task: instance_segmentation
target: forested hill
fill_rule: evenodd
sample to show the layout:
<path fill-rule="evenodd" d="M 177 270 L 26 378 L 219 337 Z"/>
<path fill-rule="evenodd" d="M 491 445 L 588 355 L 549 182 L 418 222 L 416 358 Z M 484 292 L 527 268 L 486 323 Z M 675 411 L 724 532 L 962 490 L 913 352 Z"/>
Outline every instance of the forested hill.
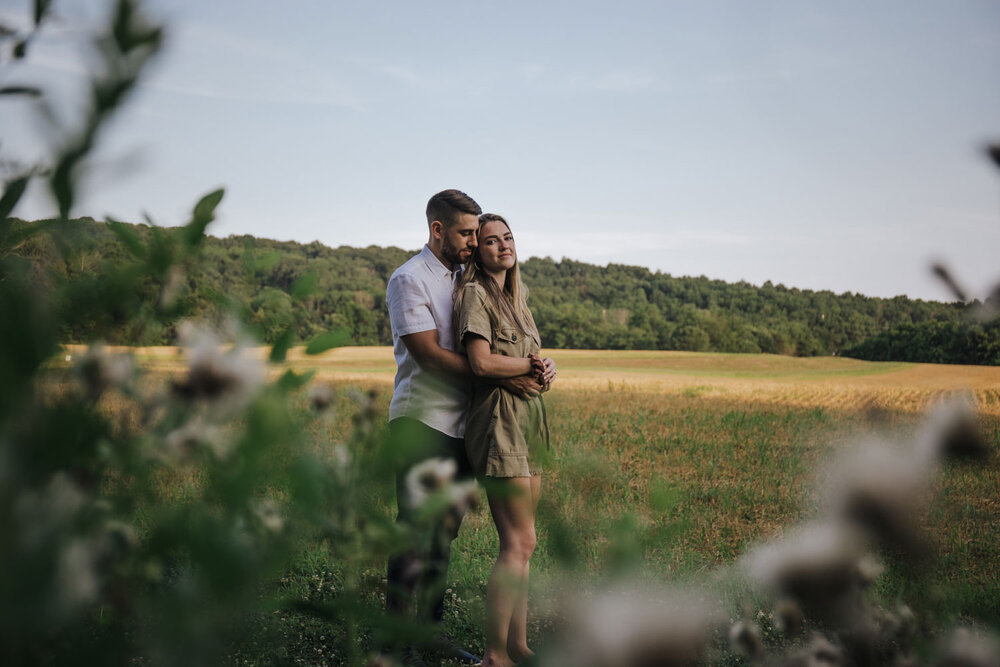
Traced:
<path fill-rule="evenodd" d="M 522 263 L 524 281 L 530 290 L 530 303 L 545 346 L 562 348 L 659 349 L 779 353 L 793 355 L 831 355 L 901 326 L 960 321 L 963 306 L 898 297 L 889 299 L 788 288 L 782 285 L 731 283 L 699 277 L 677 277 L 639 267 L 613 264 L 603 267 L 576 261 L 532 258 Z M 201 252 L 202 260 L 174 277 L 183 309 L 192 316 L 216 316 L 224 301 L 242 308 L 265 341 L 272 342 L 297 316 L 302 341 L 322 332 L 340 328 L 348 330 L 355 345 L 390 344 L 391 338 L 385 302 L 385 285 L 392 271 L 416 251 L 393 247 L 333 248 L 317 243 L 281 242 L 244 236 L 205 239 Z M 71 276 L 92 273 L 104 263 L 127 261 L 129 251 L 106 224 L 83 218 L 61 226 L 51 235 L 37 235 L 18 249 L 19 254 L 32 260 L 42 282 L 50 271 Z M 140 341 L 130 329 L 113 330 L 111 343 L 173 344 L 173 331 L 144 332 Z M 94 336 L 93 323 L 83 322 L 64 334 L 68 343 L 87 340 Z M 156 231 L 147 225 L 127 225 L 138 238 L 148 240 Z M 315 277 L 315 287 L 303 298 L 301 286 L 310 282 Z"/>

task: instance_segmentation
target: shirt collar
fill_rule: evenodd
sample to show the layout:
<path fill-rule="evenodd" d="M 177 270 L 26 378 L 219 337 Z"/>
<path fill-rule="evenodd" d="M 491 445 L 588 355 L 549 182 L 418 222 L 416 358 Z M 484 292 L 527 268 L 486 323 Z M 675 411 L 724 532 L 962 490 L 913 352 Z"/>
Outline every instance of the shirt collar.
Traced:
<path fill-rule="evenodd" d="M 421 256 L 430 269 L 437 275 L 442 278 L 446 277 L 452 280 L 456 273 L 460 273 L 464 269 L 464 265 L 459 264 L 453 269 L 449 269 L 431 250 L 426 243 L 420 253 Z"/>

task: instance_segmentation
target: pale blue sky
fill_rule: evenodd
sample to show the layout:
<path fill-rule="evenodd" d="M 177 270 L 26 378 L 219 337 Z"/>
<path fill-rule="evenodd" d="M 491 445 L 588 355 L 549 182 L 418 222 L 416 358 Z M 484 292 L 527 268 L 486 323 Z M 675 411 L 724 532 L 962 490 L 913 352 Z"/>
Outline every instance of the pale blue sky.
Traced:
<path fill-rule="evenodd" d="M 510 220 L 522 255 L 635 264 L 670 273 L 868 294 L 943 299 L 950 295 L 929 275 L 929 262 L 942 259 L 979 296 L 1000 276 L 1000 174 L 981 156 L 983 143 L 1000 140 L 1000 3 L 995 0 L 848 2 L 506 2 L 294 2 L 157 0 L 147 5 L 169 27 L 168 46 L 141 90 L 111 129 L 92 165 L 93 181 L 75 214 L 140 221 L 145 210 L 160 224 L 179 224 L 199 195 L 222 184 L 228 189 L 213 235 L 242 234 L 333 245 L 395 245 L 416 250 L 427 238 L 422 209 L 431 193 L 456 186 Z M 27 66 L 5 67 L 0 84 L 43 80 L 56 95 L 80 81 L 79 54 L 61 47 L 103 5 L 98 0 L 54 3 L 64 20 L 37 44 Z M 0 103 L 0 157 L 28 159 L 44 153 L 40 132 L 26 130 L 23 105 Z M 0 0 L 0 18 L 23 23 L 29 1 Z M 34 200 L 17 212 L 25 218 L 48 215 Z"/>

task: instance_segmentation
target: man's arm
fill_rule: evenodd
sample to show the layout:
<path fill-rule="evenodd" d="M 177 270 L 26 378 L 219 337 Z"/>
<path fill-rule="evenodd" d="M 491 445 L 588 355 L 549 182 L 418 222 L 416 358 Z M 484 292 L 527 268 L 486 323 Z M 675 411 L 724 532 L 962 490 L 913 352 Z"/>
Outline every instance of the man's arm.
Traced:
<path fill-rule="evenodd" d="M 436 329 L 407 335 L 400 338 L 411 354 L 421 367 L 452 375 L 463 380 L 470 380 L 473 376 L 466 357 L 449 350 L 439 347 Z M 542 389 L 532 376 L 524 375 L 497 381 L 499 386 L 522 398 L 530 398 L 538 395 Z"/>
<path fill-rule="evenodd" d="M 466 357 L 441 347 L 439 343 L 437 330 L 428 330 L 405 335 L 400 338 L 410 353 L 420 366 L 424 369 L 455 376 L 464 380 L 471 378 L 472 374 Z"/>

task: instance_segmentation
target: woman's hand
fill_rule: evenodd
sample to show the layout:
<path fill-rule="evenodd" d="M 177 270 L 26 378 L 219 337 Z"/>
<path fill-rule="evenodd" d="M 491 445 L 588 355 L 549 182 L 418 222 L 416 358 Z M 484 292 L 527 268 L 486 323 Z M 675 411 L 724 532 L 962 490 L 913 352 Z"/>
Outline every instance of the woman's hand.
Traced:
<path fill-rule="evenodd" d="M 548 386 L 556 379 L 556 365 L 553 359 L 549 358 L 543 358 L 542 361 L 544 369 L 543 376 L 543 383 L 545 386 L 545 390 L 548 390 Z"/>

